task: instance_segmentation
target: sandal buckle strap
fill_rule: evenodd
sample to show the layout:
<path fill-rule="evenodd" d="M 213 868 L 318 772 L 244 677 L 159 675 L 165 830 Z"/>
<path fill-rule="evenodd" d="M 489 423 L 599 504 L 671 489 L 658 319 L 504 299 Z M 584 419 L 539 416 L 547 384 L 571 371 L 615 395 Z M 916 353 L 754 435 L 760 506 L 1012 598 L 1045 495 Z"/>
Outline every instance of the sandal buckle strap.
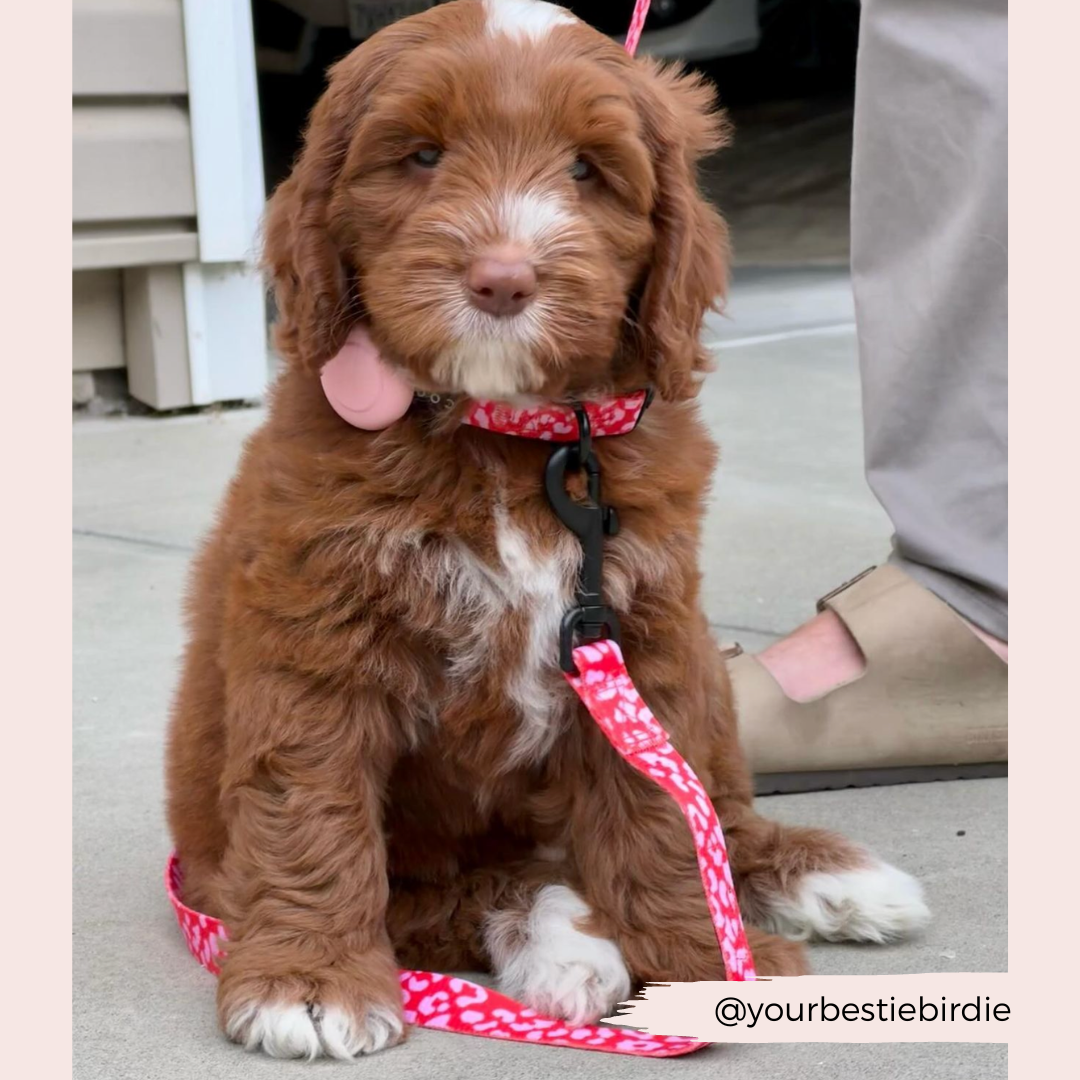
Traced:
<path fill-rule="evenodd" d="M 877 565 L 872 565 L 855 576 L 829 592 L 817 600 L 816 605 L 816 609 L 819 613 L 825 611 L 830 601 L 866 577 L 877 569 Z"/>

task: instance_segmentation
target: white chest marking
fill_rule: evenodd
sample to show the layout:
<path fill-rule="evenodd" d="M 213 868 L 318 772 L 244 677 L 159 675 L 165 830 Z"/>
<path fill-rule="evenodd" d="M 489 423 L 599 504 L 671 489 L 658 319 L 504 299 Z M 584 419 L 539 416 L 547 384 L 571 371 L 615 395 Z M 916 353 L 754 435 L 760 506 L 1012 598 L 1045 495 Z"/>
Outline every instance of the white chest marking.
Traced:
<path fill-rule="evenodd" d="M 539 554 L 529 543 L 524 533 L 513 524 L 504 510 L 496 509 L 496 544 L 508 580 L 514 583 L 516 606 L 525 611 L 528 622 L 527 636 L 520 660 L 508 683 L 508 694 L 521 713 L 522 725 L 510 749 L 508 763 L 515 764 L 541 757 L 548 752 L 558 732 L 561 680 L 553 679 L 561 621 L 571 601 L 573 583 L 576 577 L 578 553 L 575 543 L 569 542 L 550 554 Z"/>

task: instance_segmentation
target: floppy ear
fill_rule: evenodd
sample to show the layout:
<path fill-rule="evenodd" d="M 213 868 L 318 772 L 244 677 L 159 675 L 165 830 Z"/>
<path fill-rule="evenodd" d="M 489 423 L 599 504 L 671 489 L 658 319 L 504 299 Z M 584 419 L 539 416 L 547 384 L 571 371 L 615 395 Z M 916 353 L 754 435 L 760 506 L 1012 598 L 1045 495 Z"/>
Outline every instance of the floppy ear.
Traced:
<path fill-rule="evenodd" d="M 656 176 L 656 195 L 653 212 L 655 247 L 637 311 L 649 375 L 663 399 L 674 401 L 695 397 L 702 374 L 711 368 L 710 357 L 699 341 L 705 313 L 711 309 L 719 310 L 726 289 L 729 258 L 728 229 L 719 214 L 698 192 L 696 169 L 700 156 L 729 143 L 729 126 L 724 114 L 716 110 L 714 88 L 701 77 L 645 59 L 637 62 L 644 79 L 639 106 Z"/>
<path fill-rule="evenodd" d="M 263 221 L 263 265 L 272 282 L 278 315 L 275 337 L 279 353 L 288 361 L 316 372 L 340 350 L 352 325 L 361 317 L 361 304 L 355 292 L 355 265 L 346 265 L 335 237 L 331 210 L 337 184 L 348 154 L 352 135 L 364 114 L 372 92 L 396 56 L 394 27 L 359 46 L 330 69 L 328 87 L 310 115 L 302 150 L 289 177 L 274 191 Z"/>
<path fill-rule="evenodd" d="M 329 204 L 347 148 L 347 135 L 329 90 L 312 111 L 302 151 L 290 175 L 276 190 L 269 203 L 263 225 L 263 263 L 272 282 L 277 313 L 276 340 L 278 351 L 286 360 L 315 372 L 340 349 L 349 330 L 350 278 L 330 233 Z"/>

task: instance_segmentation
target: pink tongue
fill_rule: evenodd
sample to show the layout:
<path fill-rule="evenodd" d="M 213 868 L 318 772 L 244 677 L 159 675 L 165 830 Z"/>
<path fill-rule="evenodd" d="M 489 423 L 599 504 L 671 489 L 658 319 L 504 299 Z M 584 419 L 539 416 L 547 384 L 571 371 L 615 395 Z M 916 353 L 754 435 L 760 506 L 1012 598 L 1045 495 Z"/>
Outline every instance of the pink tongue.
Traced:
<path fill-rule="evenodd" d="M 342 350 L 324 366 L 320 376 L 325 395 L 335 412 L 347 422 L 358 428 L 371 431 L 384 429 L 403 416 L 410 406 L 413 396 L 413 386 L 384 362 L 364 328 L 358 325 L 351 330 Z"/>

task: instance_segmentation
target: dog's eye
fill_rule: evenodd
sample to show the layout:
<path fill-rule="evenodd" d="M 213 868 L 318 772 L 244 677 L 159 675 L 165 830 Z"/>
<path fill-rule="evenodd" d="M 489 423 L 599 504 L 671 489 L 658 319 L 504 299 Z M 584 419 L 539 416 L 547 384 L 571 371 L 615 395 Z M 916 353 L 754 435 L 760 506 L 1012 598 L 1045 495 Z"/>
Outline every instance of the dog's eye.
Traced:
<path fill-rule="evenodd" d="M 431 169 L 437 166 L 443 153 L 442 148 L 435 146 L 424 146 L 412 153 L 406 160 L 422 169 Z"/>
<path fill-rule="evenodd" d="M 597 171 L 595 166 L 589 161 L 582 157 L 577 157 L 570 167 L 569 171 L 572 178 L 578 182 L 583 182 L 594 177 Z"/>

